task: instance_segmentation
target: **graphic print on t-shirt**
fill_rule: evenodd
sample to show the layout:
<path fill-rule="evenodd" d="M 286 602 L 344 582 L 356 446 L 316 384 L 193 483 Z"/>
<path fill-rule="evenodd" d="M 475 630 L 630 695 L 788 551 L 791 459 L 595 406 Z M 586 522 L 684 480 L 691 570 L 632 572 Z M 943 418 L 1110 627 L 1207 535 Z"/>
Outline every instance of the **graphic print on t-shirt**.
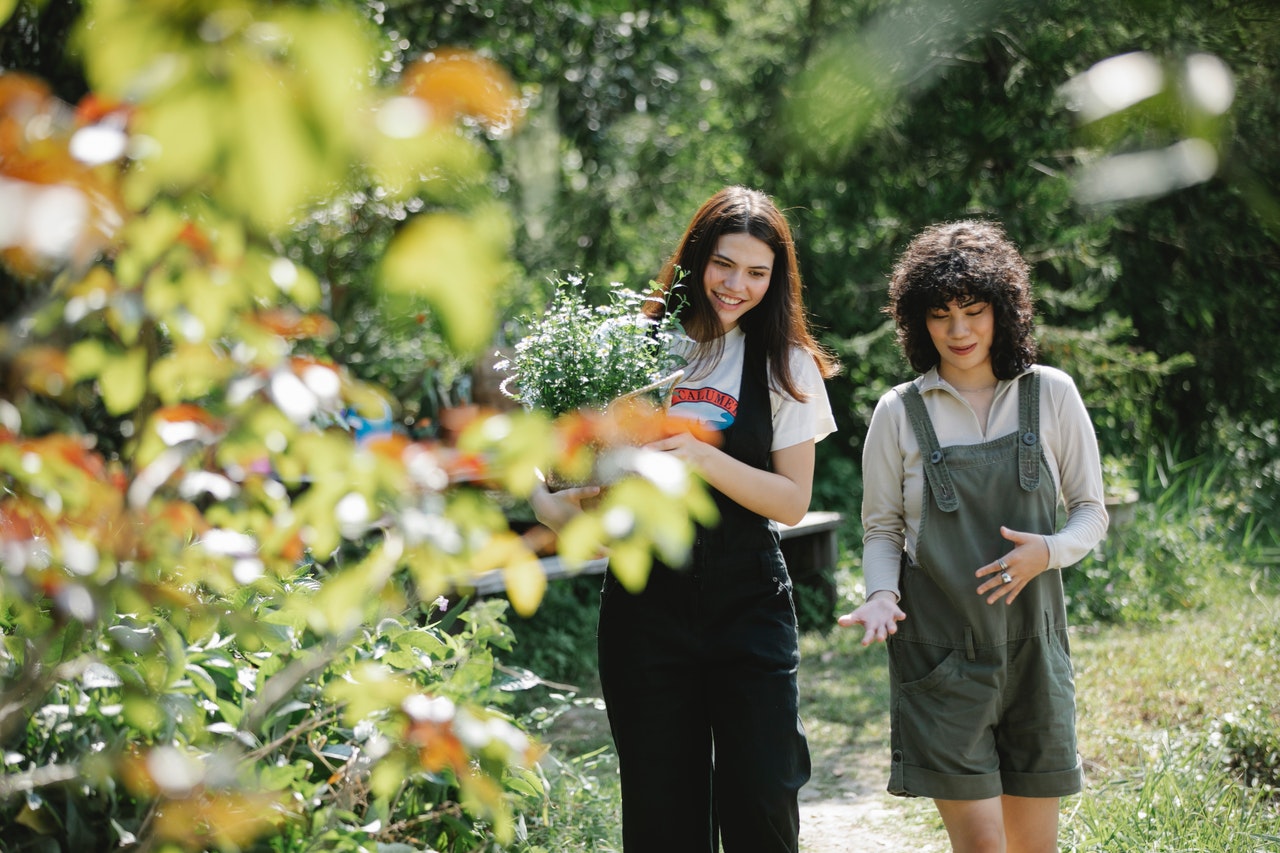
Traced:
<path fill-rule="evenodd" d="M 678 388 L 673 393 L 670 410 L 673 415 L 698 420 L 709 428 L 719 430 L 727 429 L 735 421 L 738 405 L 737 399 L 715 388 Z"/>

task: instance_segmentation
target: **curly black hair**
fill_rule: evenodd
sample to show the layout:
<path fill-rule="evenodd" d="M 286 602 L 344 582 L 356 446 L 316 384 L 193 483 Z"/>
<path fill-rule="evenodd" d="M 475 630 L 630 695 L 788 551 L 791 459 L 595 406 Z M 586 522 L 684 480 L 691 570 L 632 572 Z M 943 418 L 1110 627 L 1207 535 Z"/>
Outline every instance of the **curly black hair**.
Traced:
<path fill-rule="evenodd" d="M 1034 318 L 1029 279 L 1029 266 L 998 223 L 981 220 L 964 220 L 932 225 L 915 236 L 895 263 L 889 286 L 889 303 L 884 309 L 896 322 L 898 343 L 914 370 L 923 373 L 939 364 L 940 358 L 925 324 L 929 310 L 944 308 L 953 300 L 963 304 L 978 301 L 989 303 L 993 309 L 995 325 L 991 354 L 993 372 L 998 379 L 1013 379 L 1035 362 L 1039 349 L 1033 337 Z"/>

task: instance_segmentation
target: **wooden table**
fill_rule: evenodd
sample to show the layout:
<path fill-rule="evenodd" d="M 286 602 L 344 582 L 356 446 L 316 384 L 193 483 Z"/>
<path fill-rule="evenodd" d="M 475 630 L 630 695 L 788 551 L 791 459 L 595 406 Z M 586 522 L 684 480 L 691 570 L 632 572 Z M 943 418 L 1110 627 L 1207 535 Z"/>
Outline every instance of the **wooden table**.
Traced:
<path fill-rule="evenodd" d="M 838 556 L 838 543 L 836 535 L 843 518 L 838 512 L 809 511 L 797 525 L 779 525 L 781 547 L 793 582 L 804 583 L 813 577 L 825 575 L 836 563 Z M 539 564 L 549 580 L 586 575 L 601 575 L 607 570 L 608 560 L 604 558 L 592 560 L 572 568 L 556 555 L 539 558 Z M 472 583 L 475 594 L 483 596 L 500 593 L 506 589 L 502 570 L 493 570 L 477 576 Z"/>

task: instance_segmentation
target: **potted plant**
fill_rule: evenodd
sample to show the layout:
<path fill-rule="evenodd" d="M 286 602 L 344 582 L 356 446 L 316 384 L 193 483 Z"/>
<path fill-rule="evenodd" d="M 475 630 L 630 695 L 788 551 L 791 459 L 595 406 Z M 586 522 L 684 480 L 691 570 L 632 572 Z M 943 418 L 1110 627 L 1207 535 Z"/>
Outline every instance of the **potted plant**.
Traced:
<path fill-rule="evenodd" d="M 598 305 L 587 304 L 585 276 L 572 275 L 554 281 L 553 296 L 542 315 L 520 318 L 525 334 L 515 343 L 513 353 L 495 364 L 495 369 L 506 375 L 500 387 L 503 393 L 528 409 L 543 411 L 554 417 L 585 409 L 599 411 L 624 398 L 644 398 L 665 409 L 686 365 L 683 342 L 688 340 L 670 302 L 658 320 L 646 315 L 644 307 L 663 296 L 641 294 L 618 283 L 611 284 L 607 301 Z M 665 299 L 680 299 L 678 282 Z"/>
<path fill-rule="evenodd" d="M 526 333 L 515 345 L 513 354 L 495 364 L 496 369 L 507 374 L 500 387 L 504 394 L 527 408 L 543 410 L 554 417 L 580 409 L 602 409 L 617 399 L 635 394 L 647 394 L 660 405 L 665 405 L 686 361 L 679 353 L 684 334 L 674 310 L 665 311 L 661 319 L 652 319 L 642 311 L 647 303 L 663 297 L 644 295 L 616 283 L 611 285 L 608 302 L 593 306 L 586 303 L 586 278 L 576 275 L 554 281 L 555 289 L 547 309 L 538 317 L 521 319 Z"/>

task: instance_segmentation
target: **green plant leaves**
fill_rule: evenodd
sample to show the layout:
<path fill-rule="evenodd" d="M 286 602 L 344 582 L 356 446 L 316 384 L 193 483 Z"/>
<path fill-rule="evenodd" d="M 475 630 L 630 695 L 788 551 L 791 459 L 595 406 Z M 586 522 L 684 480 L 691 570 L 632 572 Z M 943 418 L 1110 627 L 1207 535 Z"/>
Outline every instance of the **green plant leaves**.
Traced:
<path fill-rule="evenodd" d="M 465 215 L 450 213 L 430 213 L 415 218 L 393 240 L 383 261 L 380 280 L 386 293 L 393 298 L 425 298 L 436 310 L 441 327 L 450 343 L 461 352 L 473 352 L 488 341 L 493 327 L 493 293 L 509 272 L 505 256 L 509 240 L 509 225 L 497 208 L 484 208 Z"/>

